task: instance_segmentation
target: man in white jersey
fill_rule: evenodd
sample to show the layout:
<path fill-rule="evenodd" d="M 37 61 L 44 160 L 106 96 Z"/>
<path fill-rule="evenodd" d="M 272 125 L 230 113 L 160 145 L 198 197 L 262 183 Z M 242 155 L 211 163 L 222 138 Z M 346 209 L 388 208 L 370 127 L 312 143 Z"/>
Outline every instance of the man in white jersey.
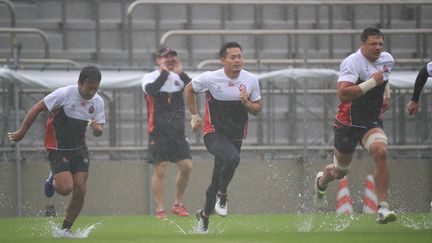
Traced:
<path fill-rule="evenodd" d="M 410 115 L 415 115 L 419 109 L 420 107 L 419 101 L 421 92 L 429 77 L 432 77 L 432 61 L 423 66 L 419 71 L 415 81 L 414 87 L 414 91 L 411 99 L 407 105 L 407 108 Z"/>
<path fill-rule="evenodd" d="M 164 210 L 164 178 L 168 162 L 172 162 L 177 164 L 178 170 L 176 181 L 176 189 L 174 203 L 171 209 L 172 213 L 182 217 L 190 216 L 182 203 L 184 193 L 188 183 L 190 172 L 192 168 L 192 162 L 189 144 L 185 136 L 184 122 L 185 118 L 183 94 L 183 89 L 187 83 L 191 80 L 187 74 L 183 72 L 182 65 L 176 51 L 171 48 L 166 47 L 160 49 L 156 55 L 157 69 L 150 73 L 144 75 L 142 82 L 142 86 L 147 103 L 148 122 L 149 146 L 150 163 L 154 166 L 152 181 L 152 186 L 156 208 L 156 217 L 159 219 L 166 219 L 166 214 Z"/>
<path fill-rule="evenodd" d="M 195 228 L 196 233 L 208 233 L 208 227 L 210 214 L 214 211 L 221 216 L 227 216 L 227 189 L 230 182 L 240 161 L 240 152 L 243 138 L 245 138 L 247 132 L 248 112 L 255 116 L 260 112 L 262 107 L 259 83 L 257 78 L 252 74 L 242 69 L 243 65 L 242 47 L 237 42 L 228 42 L 222 46 L 219 52 L 219 58 L 224 67 L 218 70 L 206 72 L 191 81 L 185 88 L 184 93 L 185 101 L 191 114 L 191 128 L 195 132 L 202 128 L 204 144 L 209 152 L 215 157 L 214 162 L 214 166 L 211 183 L 206 192 L 206 197 L 205 206 L 196 213 L 197 221 Z M 203 122 L 199 116 L 195 101 L 195 92 L 206 92 L 206 102 Z"/>
<path fill-rule="evenodd" d="M 342 179 L 350 171 L 353 152 L 359 142 L 371 155 L 375 163 L 375 171 L 374 176 L 376 184 L 376 191 L 379 202 L 377 216 L 377 222 L 383 224 L 397 220 L 394 211 L 389 210 L 387 201 L 390 177 L 387 147 L 387 138 L 383 130 L 382 113 L 389 109 L 390 103 L 390 93 L 388 81 L 391 70 L 394 64 L 394 58 L 387 52 L 383 52 L 384 37 L 380 30 L 373 28 L 365 28 L 361 35 L 360 49 L 343 60 L 340 66 L 340 72 L 337 84 L 337 95 L 340 101 L 339 109 L 334 122 L 334 162 L 326 166 L 323 171 L 317 173 L 314 193 L 317 206 L 323 206 L 327 203 L 324 194 L 329 183 L 336 179 Z"/>
<path fill-rule="evenodd" d="M 86 192 L 86 183 L 88 176 L 89 156 L 85 140 L 85 134 L 88 126 L 93 131 L 93 135 L 97 137 L 101 136 L 103 132 L 103 124 L 105 123 L 104 102 L 102 98 L 97 94 L 101 79 L 101 74 L 98 68 L 91 66 L 87 66 L 82 69 L 80 73 L 77 85 L 71 85 L 56 89 L 37 103 L 29 110 L 20 127 L 17 131 L 8 133 L 10 140 L 17 142 L 23 138 L 30 127 L 40 113 L 47 111 L 50 113 L 47 121 L 45 139 L 45 147 L 48 152 L 48 158 L 52 172 L 45 183 L 45 196 L 52 197 L 55 192 L 63 196 L 67 196 L 72 192 L 71 200 L 66 210 L 66 214 L 62 226 L 62 236 L 67 237 L 71 235 L 71 228 L 75 220 L 78 216 L 83 206 Z"/>

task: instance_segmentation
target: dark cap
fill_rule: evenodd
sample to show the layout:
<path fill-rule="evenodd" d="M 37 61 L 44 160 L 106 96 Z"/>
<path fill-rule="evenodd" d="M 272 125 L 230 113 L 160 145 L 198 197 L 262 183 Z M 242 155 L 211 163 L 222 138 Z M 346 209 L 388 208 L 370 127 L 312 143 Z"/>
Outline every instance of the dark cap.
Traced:
<path fill-rule="evenodd" d="M 174 49 L 167 47 L 163 47 L 165 48 L 161 48 L 158 52 L 157 55 L 158 57 L 162 57 L 167 55 L 169 54 L 173 54 L 175 57 L 177 54 L 177 53 Z"/>

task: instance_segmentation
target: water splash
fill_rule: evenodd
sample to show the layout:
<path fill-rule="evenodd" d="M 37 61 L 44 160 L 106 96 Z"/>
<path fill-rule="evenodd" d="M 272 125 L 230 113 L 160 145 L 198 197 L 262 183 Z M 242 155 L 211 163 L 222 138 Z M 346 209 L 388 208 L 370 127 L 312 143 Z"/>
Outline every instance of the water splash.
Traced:
<path fill-rule="evenodd" d="M 298 232 L 310 232 L 312 230 L 313 222 L 313 215 L 306 215 L 306 218 L 303 220 L 298 221 L 300 222 L 296 222 L 296 227 Z"/>
<path fill-rule="evenodd" d="M 186 233 L 184 229 L 178 224 L 174 221 L 167 218 L 166 218 L 161 221 L 163 222 L 167 222 L 169 226 L 170 226 L 174 225 L 178 232 L 182 233 L 182 234 L 186 235 Z"/>
<path fill-rule="evenodd" d="M 406 215 L 402 215 L 402 214 L 398 217 L 400 217 L 399 221 L 401 224 L 402 225 L 408 228 L 415 230 L 431 230 L 432 228 L 432 219 L 429 215 L 429 217 L 427 217 L 423 215 L 423 219 L 421 220 L 415 220 L 411 218 Z"/>
<path fill-rule="evenodd" d="M 49 221 L 49 222 L 51 234 L 54 238 L 88 238 L 89 235 L 96 227 L 102 223 L 96 223 L 86 227 L 82 229 L 80 228 L 78 229 L 74 232 L 65 233 L 65 231 L 61 229 L 60 225 L 57 224 L 51 221 Z"/>

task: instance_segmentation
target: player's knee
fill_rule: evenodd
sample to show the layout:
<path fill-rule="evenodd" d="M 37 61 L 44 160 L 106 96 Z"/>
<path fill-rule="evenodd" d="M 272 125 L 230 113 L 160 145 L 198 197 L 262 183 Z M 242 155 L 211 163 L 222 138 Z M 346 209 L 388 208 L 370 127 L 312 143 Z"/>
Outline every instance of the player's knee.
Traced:
<path fill-rule="evenodd" d="M 240 160 L 240 158 L 239 154 L 234 154 L 232 155 L 228 158 L 230 167 L 231 167 L 231 169 L 235 170 L 239 164 Z"/>
<path fill-rule="evenodd" d="M 385 134 L 381 132 L 377 132 L 370 135 L 369 135 L 364 144 L 365 149 L 371 153 L 371 154 L 375 154 L 376 153 L 380 154 L 384 153 L 387 154 L 387 146 L 388 140 Z M 384 149 L 385 151 L 382 150 Z"/>
<path fill-rule="evenodd" d="M 76 186 L 75 190 L 74 188 L 74 193 L 80 196 L 81 196 L 85 195 L 86 191 L 86 186 L 84 185 L 78 185 L 80 186 Z"/>
<path fill-rule="evenodd" d="M 334 157 L 334 166 L 335 170 L 334 177 L 337 179 L 341 179 L 348 174 L 351 168 L 351 163 L 346 163 L 342 164 L 342 163 L 338 161 L 336 157 Z"/>
<path fill-rule="evenodd" d="M 56 180 L 54 183 L 54 187 L 56 192 L 61 195 L 64 196 L 69 195 L 73 190 L 73 184 L 71 180 L 70 182 L 67 180 Z"/>
<path fill-rule="evenodd" d="M 62 186 L 56 187 L 55 189 L 57 193 L 63 196 L 66 196 L 70 194 L 73 190 L 73 186 L 72 185 L 70 186 L 64 185 Z"/>
<path fill-rule="evenodd" d="M 192 167 L 192 162 L 193 161 L 189 160 L 187 161 L 181 164 L 183 165 L 179 166 L 179 170 L 180 170 L 182 174 L 189 174 L 191 172 L 193 165 Z"/>

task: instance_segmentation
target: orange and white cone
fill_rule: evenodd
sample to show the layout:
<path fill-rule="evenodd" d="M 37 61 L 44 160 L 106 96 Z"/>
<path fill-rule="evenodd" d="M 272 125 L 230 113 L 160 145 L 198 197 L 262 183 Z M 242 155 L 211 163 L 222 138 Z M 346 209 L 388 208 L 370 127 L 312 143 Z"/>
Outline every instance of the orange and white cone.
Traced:
<path fill-rule="evenodd" d="M 340 180 L 339 183 L 339 187 L 337 195 L 336 213 L 339 214 L 344 214 L 349 215 L 353 213 L 352 200 L 350 196 L 349 190 L 348 187 L 348 180 L 346 176 Z"/>
<path fill-rule="evenodd" d="M 376 193 L 376 189 L 373 175 L 369 174 L 368 173 L 365 183 L 365 193 L 363 203 L 363 207 L 362 212 L 368 214 L 374 214 L 377 212 L 378 208 L 378 201 Z"/>

